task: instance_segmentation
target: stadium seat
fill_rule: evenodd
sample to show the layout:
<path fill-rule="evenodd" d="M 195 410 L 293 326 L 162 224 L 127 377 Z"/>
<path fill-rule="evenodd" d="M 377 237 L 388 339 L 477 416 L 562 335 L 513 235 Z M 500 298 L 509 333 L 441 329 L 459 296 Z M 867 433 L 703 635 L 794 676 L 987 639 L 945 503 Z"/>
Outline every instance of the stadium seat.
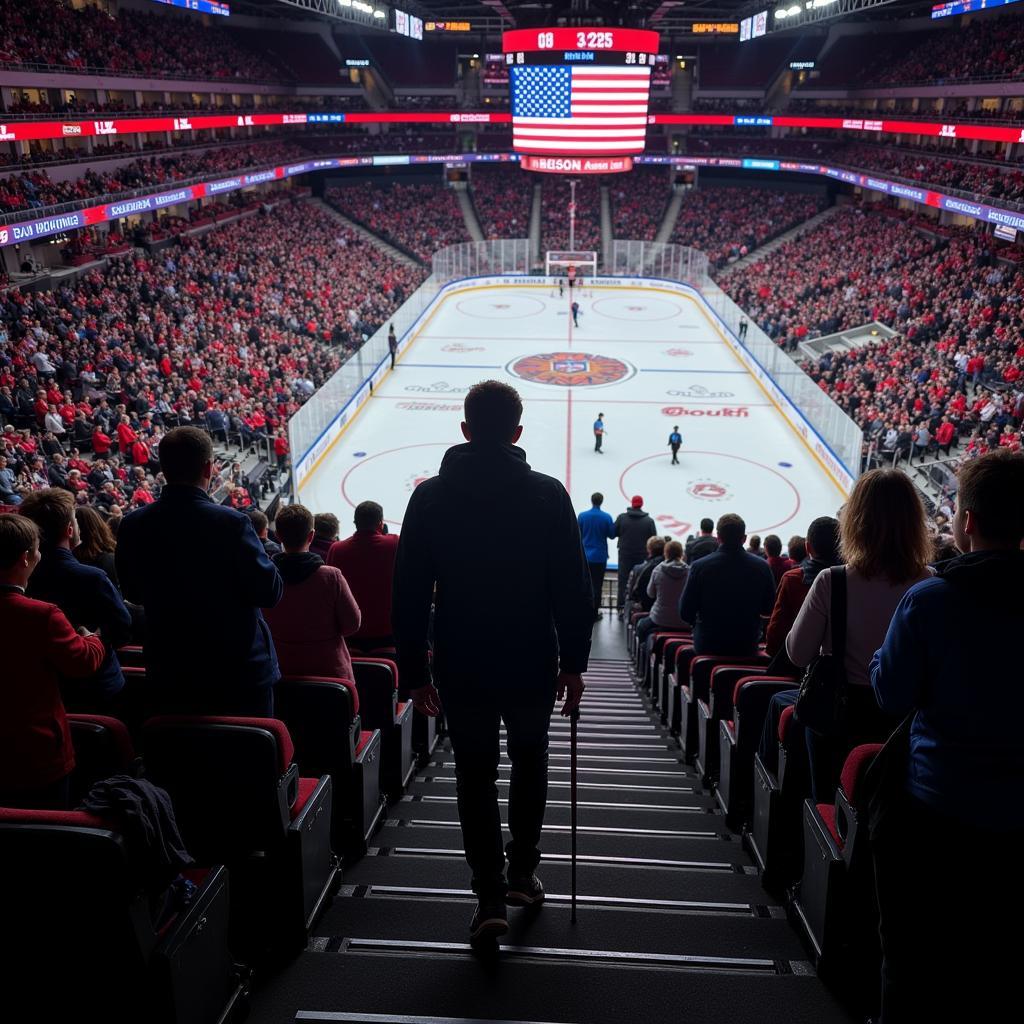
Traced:
<path fill-rule="evenodd" d="M 684 680 L 688 680 L 690 663 L 696 655 L 695 650 L 691 643 L 684 642 L 674 646 L 675 654 L 672 670 L 667 673 L 663 672 L 663 682 L 661 694 L 661 721 L 668 725 L 671 733 L 676 736 L 680 735 L 681 712 L 681 691 Z"/>
<path fill-rule="evenodd" d="M 732 711 L 731 717 L 723 715 L 719 723 L 719 771 L 715 791 L 716 799 L 726 816 L 726 823 L 730 828 L 739 829 L 748 823 L 752 802 L 754 761 L 770 699 L 777 692 L 793 688 L 795 680 L 783 676 L 742 675 L 736 681 L 731 699 Z"/>
<path fill-rule="evenodd" d="M 222 866 L 187 871 L 187 877 L 198 886 L 188 906 L 168 919 L 153 920 L 150 898 L 137 881 L 136 866 L 119 831 L 109 820 L 83 812 L 0 809 L 0 868 L 7 882 L 0 894 L 0 949 L 5 975 L 20 987 L 24 1020 L 99 1020 L 113 1024 L 219 1024 L 244 997 L 247 984 L 245 973 L 235 966 L 228 945 L 229 908 L 228 871 Z M 13 991 L 8 994 L 8 1010 L 13 1014 Z"/>
<path fill-rule="evenodd" d="M 122 667 L 145 668 L 145 659 L 143 646 L 137 645 L 126 645 L 116 650 L 116 655 Z"/>
<path fill-rule="evenodd" d="M 711 669 L 708 699 L 699 699 L 697 703 L 698 726 L 697 749 L 695 764 L 703 785 L 710 787 L 717 781 L 719 764 L 718 751 L 718 729 L 720 720 L 731 717 L 732 711 L 732 697 L 737 680 L 746 676 L 763 674 L 766 666 L 748 663 L 736 665 L 718 665 Z"/>
<path fill-rule="evenodd" d="M 144 724 L 144 754 L 149 777 L 170 793 L 182 835 L 190 852 L 200 861 L 225 863 L 231 871 L 233 892 L 231 908 L 233 947 L 257 959 L 299 949 L 329 895 L 339 865 L 331 849 L 332 782 L 330 776 L 302 778 L 294 761 L 294 747 L 285 723 L 276 719 L 171 715 L 152 718 Z"/>
<path fill-rule="evenodd" d="M 816 959 L 819 971 L 835 975 L 878 960 L 877 931 L 877 912 L 874 905 L 874 883 L 866 826 L 867 801 L 863 783 L 867 771 L 882 744 L 866 744 L 855 747 L 848 755 L 842 769 L 840 785 L 833 804 L 816 804 L 808 799 L 803 804 L 803 873 L 792 908 Z"/>
<path fill-rule="evenodd" d="M 346 680 L 309 677 L 289 677 L 280 681 L 275 688 L 277 711 L 287 724 L 295 745 L 295 756 L 301 771 L 310 776 L 329 775 L 334 783 L 335 805 L 332 821 L 333 848 L 348 855 L 358 855 L 364 851 L 368 840 L 379 824 L 383 813 L 381 793 L 381 736 L 377 730 L 362 730 L 360 697 L 354 683 Z"/>
<path fill-rule="evenodd" d="M 695 763 L 698 752 L 698 702 L 704 701 L 706 705 L 710 697 L 711 674 L 714 668 L 721 665 L 767 665 L 769 660 L 766 655 L 761 654 L 746 658 L 732 656 L 710 655 L 694 655 L 689 664 L 689 680 L 687 684 L 680 686 L 679 702 L 680 714 L 679 736 L 681 748 L 688 763 Z"/>
<path fill-rule="evenodd" d="M 137 757 L 131 738 L 123 722 L 109 716 L 69 714 L 67 716 L 75 752 L 75 767 L 71 781 L 71 803 L 76 805 L 95 782 L 119 774 L 136 775 L 141 767 L 141 759 Z"/>
<path fill-rule="evenodd" d="M 691 631 L 659 630 L 648 636 L 647 649 L 649 653 L 645 663 L 640 667 L 643 674 L 640 678 L 641 685 L 649 692 L 653 692 L 660 687 L 661 675 L 665 667 L 665 651 L 669 640 L 680 640 L 691 641 Z"/>
<path fill-rule="evenodd" d="M 415 769 L 412 735 L 413 723 L 413 707 L 410 701 L 399 703 L 399 682 L 397 665 L 393 661 L 383 658 L 353 658 L 352 662 L 359 699 L 360 715 L 363 725 L 368 729 L 381 731 L 381 788 L 391 800 L 400 797 Z"/>
<path fill-rule="evenodd" d="M 789 747 L 796 739 L 803 745 L 803 731 L 793 728 L 793 706 L 784 708 L 778 724 L 779 755 L 777 776 L 767 768 L 758 754 L 754 757 L 753 821 L 749 839 L 751 851 L 761 870 L 762 884 L 771 891 L 782 891 L 799 878 L 802 864 L 802 847 L 800 825 L 802 802 L 811 789 L 804 749 L 792 751 L 795 756 L 790 756 Z"/>

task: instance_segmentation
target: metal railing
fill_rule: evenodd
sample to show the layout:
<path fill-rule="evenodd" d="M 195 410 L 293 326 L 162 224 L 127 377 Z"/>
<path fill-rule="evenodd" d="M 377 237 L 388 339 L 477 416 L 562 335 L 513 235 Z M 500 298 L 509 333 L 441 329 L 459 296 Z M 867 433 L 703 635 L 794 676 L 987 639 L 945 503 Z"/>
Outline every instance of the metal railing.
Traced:
<path fill-rule="evenodd" d="M 229 77 L 204 78 L 193 75 L 175 75 L 150 71 L 87 66 L 81 67 L 63 64 L 24 62 L 19 63 L 3 62 L 0 66 L 0 72 L 9 71 L 28 73 L 63 74 L 81 76 L 100 76 L 108 78 L 133 78 L 157 81 L 184 81 L 215 85 L 242 84 L 264 86 L 297 85 L 297 80 L 283 76 L 276 80 Z"/>

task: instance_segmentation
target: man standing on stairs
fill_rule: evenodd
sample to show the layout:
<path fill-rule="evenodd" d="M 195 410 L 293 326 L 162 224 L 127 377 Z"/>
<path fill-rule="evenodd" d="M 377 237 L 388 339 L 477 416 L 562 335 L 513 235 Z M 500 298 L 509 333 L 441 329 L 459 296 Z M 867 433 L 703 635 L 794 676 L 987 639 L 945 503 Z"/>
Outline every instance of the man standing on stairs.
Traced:
<path fill-rule="evenodd" d="M 466 397 L 462 432 L 468 443 L 447 450 L 438 474 L 414 489 L 404 518 L 394 573 L 392 621 L 402 682 L 419 711 L 434 716 L 443 707 L 455 761 L 458 807 L 465 849 L 479 903 L 470 925 L 472 942 L 490 942 L 507 932 L 506 903 L 525 906 L 542 903 L 545 891 L 535 873 L 541 855 L 538 847 L 546 805 L 549 725 L 555 699 L 565 700 L 560 713 L 568 716 L 582 698 L 594 612 L 591 583 L 576 517 L 568 494 L 557 480 L 531 470 L 520 447 L 522 404 L 516 391 L 504 383 L 488 381 L 473 386 Z M 480 553 L 494 550 L 495 537 L 521 536 L 530 539 L 514 563 L 505 565 L 495 586 L 489 582 Z M 503 721 L 512 768 L 507 815 L 511 841 L 504 849 L 496 786 Z M 432 603 L 434 608 L 432 661 L 427 647 Z"/>

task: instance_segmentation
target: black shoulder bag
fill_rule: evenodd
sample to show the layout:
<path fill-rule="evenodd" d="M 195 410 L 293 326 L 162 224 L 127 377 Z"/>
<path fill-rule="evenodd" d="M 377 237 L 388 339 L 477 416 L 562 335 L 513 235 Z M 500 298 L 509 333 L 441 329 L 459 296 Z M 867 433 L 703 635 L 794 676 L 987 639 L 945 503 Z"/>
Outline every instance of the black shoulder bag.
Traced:
<path fill-rule="evenodd" d="M 847 579 L 845 566 L 837 566 L 828 570 L 831 575 L 831 594 L 829 614 L 832 653 L 828 655 L 819 653 L 805 670 L 800 686 L 794 713 L 797 720 L 807 728 L 824 736 L 839 736 L 845 731 L 847 712 L 848 688 L 845 667 L 847 608 Z"/>

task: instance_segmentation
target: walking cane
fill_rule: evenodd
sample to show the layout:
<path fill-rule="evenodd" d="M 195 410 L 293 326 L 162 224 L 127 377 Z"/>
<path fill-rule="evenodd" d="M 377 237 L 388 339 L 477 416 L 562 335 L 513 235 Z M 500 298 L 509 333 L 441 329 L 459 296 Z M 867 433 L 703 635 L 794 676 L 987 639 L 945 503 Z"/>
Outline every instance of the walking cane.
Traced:
<path fill-rule="evenodd" d="M 570 718 L 571 733 L 570 742 L 570 792 L 571 814 L 571 923 L 575 924 L 577 920 L 576 906 L 577 901 L 577 746 L 578 724 L 580 713 L 578 705 L 571 711 Z"/>

